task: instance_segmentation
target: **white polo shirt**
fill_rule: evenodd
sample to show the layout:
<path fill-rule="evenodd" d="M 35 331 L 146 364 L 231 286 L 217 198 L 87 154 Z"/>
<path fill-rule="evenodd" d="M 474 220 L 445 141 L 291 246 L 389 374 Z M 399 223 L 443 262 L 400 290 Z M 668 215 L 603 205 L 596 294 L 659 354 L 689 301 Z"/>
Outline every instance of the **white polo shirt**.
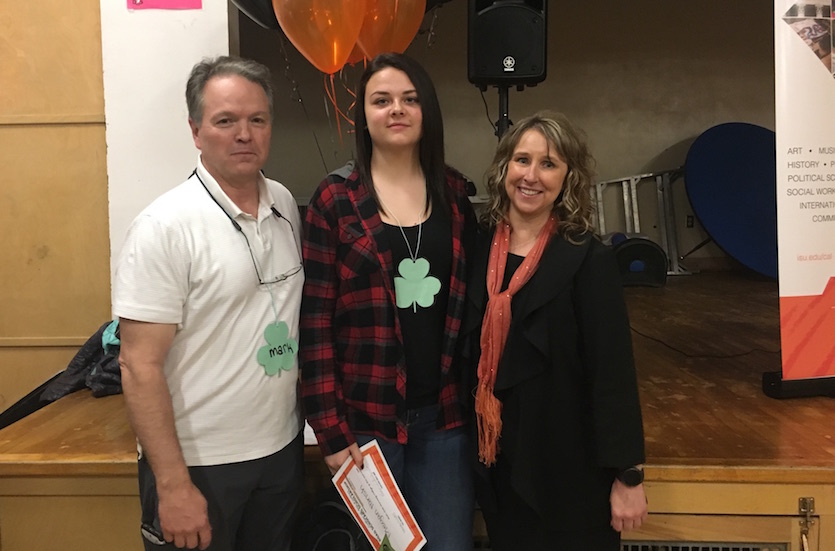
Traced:
<path fill-rule="evenodd" d="M 217 465 L 262 458 L 282 449 L 298 435 L 302 425 L 297 389 L 298 373 L 297 359 L 270 376 L 257 359 L 258 350 L 266 345 L 265 328 L 275 322 L 285 322 L 298 351 L 298 322 L 304 276 L 301 266 L 301 226 L 298 208 L 290 192 L 277 182 L 261 178 L 259 185 L 259 209 L 257 219 L 241 211 L 228 197 L 198 159 L 197 173 L 150 204 L 131 224 L 118 262 L 113 287 L 113 314 L 124 319 L 178 325 L 164 368 L 172 400 L 178 437 L 188 466 Z M 281 282 L 260 284 L 258 280 L 271 281 L 296 271 Z M 281 214 L 281 219 L 272 212 L 271 206 Z M 242 228 L 234 228 L 229 216 Z"/>

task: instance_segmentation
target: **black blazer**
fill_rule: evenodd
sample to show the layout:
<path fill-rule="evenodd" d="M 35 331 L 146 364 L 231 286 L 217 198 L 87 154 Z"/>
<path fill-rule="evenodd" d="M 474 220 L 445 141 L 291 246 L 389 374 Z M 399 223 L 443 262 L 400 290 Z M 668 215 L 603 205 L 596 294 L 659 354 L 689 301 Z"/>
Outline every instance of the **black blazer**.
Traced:
<path fill-rule="evenodd" d="M 609 495 L 616 471 L 645 461 L 642 421 L 632 351 L 630 329 L 617 266 L 613 253 L 590 234 L 575 236 L 576 245 L 557 234 L 548 246 L 534 275 L 512 299 L 512 323 L 497 374 L 495 393 L 503 404 L 503 428 L 499 444 L 503 461 L 509 463 L 512 488 L 556 531 L 609 525 L 610 519 Z M 472 260 L 464 325 L 465 352 L 470 367 L 466 388 L 475 389 L 481 324 L 487 301 L 486 270 L 492 234 L 479 237 Z M 496 508 L 488 471 L 473 449 L 477 492 L 482 508 Z"/>

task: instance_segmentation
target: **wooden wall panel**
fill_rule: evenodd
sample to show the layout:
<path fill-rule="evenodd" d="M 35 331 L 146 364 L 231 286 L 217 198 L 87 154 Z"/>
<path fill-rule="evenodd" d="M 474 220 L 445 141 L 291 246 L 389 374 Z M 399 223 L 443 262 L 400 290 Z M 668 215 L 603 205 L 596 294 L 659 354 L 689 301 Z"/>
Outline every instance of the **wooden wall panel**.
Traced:
<path fill-rule="evenodd" d="M 798 517 L 768 516 L 698 515 L 652 514 L 639 530 L 628 531 L 624 536 L 625 541 L 633 540 L 724 542 L 788 542 L 795 541 L 792 537 L 794 525 L 798 523 Z M 705 510 L 709 509 L 709 504 L 704 502 L 703 506 Z"/>
<path fill-rule="evenodd" d="M 0 497 L 0 549 L 12 551 L 47 551 L 60 549 L 64 551 L 87 551 L 91 549 L 130 551 L 141 551 L 142 541 L 139 530 L 140 518 L 140 503 L 137 495 L 123 496 L 96 496 Z"/>
<path fill-rule="evenodd" d="M 4 214 L 0 219 L 0 259 L 0 304 L 4 305 L 0 319 L 0 346 L 11 344 L 1 340 L 19 337 L 87 337 L 110 317 L 108 206 L 104 125 L 23 125 L 19 126 L 0 126 L 0 166 L 4 167 L 3 184 L 0 188 L 0 201 L 4 206 Z"/>
<path fill-rule="evenodd" d="M 65 347 L 0 347 L 0 411 L 5 410 L 53 375 L 63 370 L 75 354 L 78 347 L 69 346 Z"/>
<path fill-rule="evenodd" d="M 76 0 L 70 3 L 59 0 L 39 0 L 32 2 L 0 0 L 0 78 L 0 124 L 41 122 L 104 121 L 102 63 L 99 0 Z"/>
<path fill-rule="evenodd" d="M 0 0 L 0 129 L 0 202 L 4 209 L 0 221 L 0 355 L 0 412 L 64 367 L 80 345 L 109 317 L 109 285 L 108 200 L 105 153 L 103 84 L 99 0 L 78 0 L 70 5 L 56 0 L 29 2 Z"/>

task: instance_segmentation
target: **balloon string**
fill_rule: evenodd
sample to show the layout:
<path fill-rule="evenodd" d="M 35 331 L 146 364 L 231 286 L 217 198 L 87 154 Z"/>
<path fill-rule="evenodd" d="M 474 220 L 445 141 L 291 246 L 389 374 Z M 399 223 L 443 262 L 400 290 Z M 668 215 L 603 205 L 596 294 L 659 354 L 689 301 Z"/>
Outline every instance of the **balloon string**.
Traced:
<path fill-rule="evenodd" d="M 336 132 L 339 139 L 340 147 L 343 143 L 340 129 L 339 118 L 339 111 L 338 104 L 329 84 L 329 75 L 332 79 L 332 75 L 323 74 L 323 86 L 325 93 L 325 102 L 326 114 L 328 115 L 329 125 L 333 132 L 333 122 L 336 122 Z M 333 120 L 331 123 L 330 115 L 330 111 L 329 107 L 333 105 Z"/>
<path fill-rule="evenodd" d="M 336 131 L 339 137 L 340 142 L 340 146 L 344 145 L 343 138 L 343 128 L 342 124 L 343 120 L 353 127 L 355 123 L 348 114 L 356 103 L 356 96 L 344 79 L 346 78 L 342 71 L 340 71 L 340 81 L 343 88 L 351 98 L 351 102 L 347 109 L 343 110 L 340 106 L 333 74 L 329 75 L 323 75 L 323 86 L 325 93 L 325 108 L 328 115 L 329 124 L 336 123 Z M 350 135 L 352 128 L 346 128 L 344 131 Z M 330 116 L 330 107 L 333 107 L 333 120 Z M 333 125 L 330 129 L 333 130 Z"/>
<path fill-rule="evenodd" d="M 335 142 L 333 136 L 333 122 L 331 116 L 331 112 L 329 102 L 329 97 L 327 91 L 326 81 L 323 80 L 323 88 L 325 91 L 322 100 L 328 126 L 329 135 L 331 144 L 335 146 Z"/>
<path fill-rule="evenodd" d="M 289 60 L 286 49 L 286 43 L 283 35 L 279 32 L 280 38 L 280 48 L 285 62 L 284 73 L 285 77 L 291 85 L 291 90 L 290 99 L 300 104 L 306 119 L 307 125 L 310 129 L 317 149 L 326 172 L 329 171 L 317 136 L 299 89 L 299 85 L 293 76 Z"/>
<path fill-rule="evenodd" d="M 354 108 L 356 104 L 356 94 L 353 88 L 348 81 L 348 77 L 344 69 L 340 71 L 340 81 L 343 87 L 343 89 L 351 99 L 351 102 L 346 111 L 350 114 Z M 353 127 L 355 124 L 354 120 L 349 116 L 345 118 L 349 124 Z"/>
<path fill-rule="evenodd" d="M 338 103 L 336 99 L 336 93 L 334 79 L 334 75 L 330 73 L 329 78 L 329 94 L 335 108 L 337 131 L 340 141 L 340 146 L 344 145 L 343 143 L 340 118 L 340 115 L 343 115 L 339 108 Z M 326 85 L 327 88 L 327 82 Z"/>
<path fill-rule="evenodd" d="M 432 18 L 429 27 L 428 31 L 419 31 L 419 35 L 425 32 L 427 33 L 427 49 L 430 49 L 434 47 L 436 39 L 436 29 L 438 18 L 438 10 L 442 7 L 438 4 L 432 8 Z"/>

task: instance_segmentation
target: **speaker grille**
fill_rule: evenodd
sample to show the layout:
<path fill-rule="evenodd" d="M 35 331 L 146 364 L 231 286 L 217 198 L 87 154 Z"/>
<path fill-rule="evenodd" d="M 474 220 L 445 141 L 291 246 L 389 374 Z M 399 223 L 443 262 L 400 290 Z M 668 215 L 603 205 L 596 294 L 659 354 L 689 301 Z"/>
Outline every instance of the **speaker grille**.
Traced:
<path fill-rule="evenodd" d="M 516 2 L 489 2 L 470 0 L 468 19 L 468 75 L 470 82 L 479 85 L 533 85 L 544 80 L 546 75 L 546 60 L 547 40 L 545 3 L 528 0 Z"/>
<path fill-rule="evenodd" d="M 789 551 L 788 545 L 784 543 L 753 543 L 747 542 L 743 543 L 723 542 L 667 541 L 630 541 L 622 543 L 621 551 Z M 476 551 L 491 551 L 489 540 L 485 537 L 475 537 L 473 548 Z"/>

